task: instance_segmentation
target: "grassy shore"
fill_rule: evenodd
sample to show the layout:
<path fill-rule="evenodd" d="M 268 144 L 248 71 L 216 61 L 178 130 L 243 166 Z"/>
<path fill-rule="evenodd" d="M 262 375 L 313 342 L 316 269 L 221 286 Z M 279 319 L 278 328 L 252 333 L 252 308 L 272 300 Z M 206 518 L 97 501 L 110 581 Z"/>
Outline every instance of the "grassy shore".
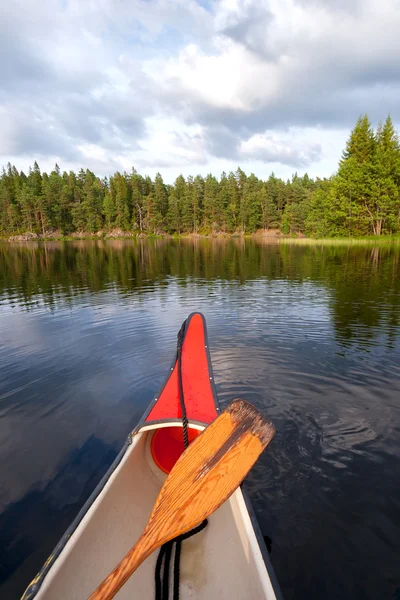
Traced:
<path fill-rule="evenodd" d="M 41 235 L 19 234 L 0 236 L 0 241 L 5 242 L 34 242 L 57 241 L 64 242 L 82 240 L 116 240 L 163 239 L 234 239 L 236 238 L 261 240 L 268 243 L 278 243 L 298 245 L 376 245 L 395 245 L 400 244 L 400 234 L 392 235 L 337 238 L 313 238 L 301 236 L 289 235 L 284 235 L 276 230 L 273 232 L 259 232 L 251 234 L 231 233 L 221 233 L 205 235 L 185 234 L 178 235 L 162 234 L 158 235 L 152 234 L 139 234 L 136 232 L 117 232 L 103 232 L 96 234 L 84 232 L 77 234 L 63 236 L 59 234 L 52 236 L 51 234 Z"/>
<path fill-rule="evenodd" d="M 377 245 L 395 245 L 400 244 L 400 235 L 392 235 L 388 236 L 384 235 L 385 236 L 373 236 L 338 238 L 328 238 L 286 237 L 282 237 L 280 241 L 281 243 L 301 245 Z"/>

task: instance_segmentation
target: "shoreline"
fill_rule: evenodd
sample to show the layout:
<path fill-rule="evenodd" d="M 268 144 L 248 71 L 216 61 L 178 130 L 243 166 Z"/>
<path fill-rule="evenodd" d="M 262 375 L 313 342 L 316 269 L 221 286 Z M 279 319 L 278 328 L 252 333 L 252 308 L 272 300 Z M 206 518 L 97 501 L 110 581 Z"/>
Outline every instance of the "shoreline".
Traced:
<path fill-rule="evenodd" d="M 164 239 L 168 240 L 189 239 L 222 239 L 259 237 L 271 239 L 275 240 L 287 237 L 276 229 L 251 233 L 232 232 L 234 233 L 219 232 L 204 234 L 193 233 L 173 234 L 164 233 L 156 234 L 131 231 L 118 230 L 100 231 L 95 233 L 91 233 L 83 231 L 65 235 L 63 235 L 59 232 L 46 232 L 43 234 L 38 234 L 30 232 L 9 234 L 5 236 L 0 236 L 0 241 L 13 243 L 14 242 L 72 241 L 95 240 L 105 241 L 109 240 L 119 240 Z"/>
<path fill-rule="evenodd" d="M 5 236 L 0 236 L 0 243 L 61 242 L 84 241 L 98 241 L 129 240 L 133 241 L 148 240 L 207 240 L 250 239 L 266 241 L 270 243 L 282 243 L 304 245 L 349 245 L 372 244 L 400 244 L 400 238 L 399 234 L 378 236 L 322 238 L 307 237 L 303 234 L 283 234 L 279 230 L 261 231 L 246 234 L 237 232 L 231 233 L 220 232 L 216 233 L 202 234 L 154 234 L 119 231 L 90 233 L 86 232 L 77 232 L 71 235 L 62 235 L 58 232 L 46 232 L 45 235 L 27 232 L 22 234 L 13 234 Z"/>

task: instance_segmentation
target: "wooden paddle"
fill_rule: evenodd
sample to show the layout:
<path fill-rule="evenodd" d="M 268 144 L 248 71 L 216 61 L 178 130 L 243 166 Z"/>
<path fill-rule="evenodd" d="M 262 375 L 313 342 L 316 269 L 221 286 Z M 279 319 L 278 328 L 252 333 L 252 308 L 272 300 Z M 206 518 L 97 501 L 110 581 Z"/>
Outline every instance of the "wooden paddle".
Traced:
<path fill-rule="evenodd" d="M 272 423 L 264 419 L 252 405 L 239 399 L 232 402 L 224 412 L 197 437 L 181 456 L 171 471 L 164 483 L 144 531 L 135 545 L 101 584 L 91 595 L 89 600 L 111 600 L 140 564 L 157 548 L 179 535 L 188 531 L 198 525 L 225 502 L 241 483 L 261 453 L 275 435 L 275 429 Z"/>

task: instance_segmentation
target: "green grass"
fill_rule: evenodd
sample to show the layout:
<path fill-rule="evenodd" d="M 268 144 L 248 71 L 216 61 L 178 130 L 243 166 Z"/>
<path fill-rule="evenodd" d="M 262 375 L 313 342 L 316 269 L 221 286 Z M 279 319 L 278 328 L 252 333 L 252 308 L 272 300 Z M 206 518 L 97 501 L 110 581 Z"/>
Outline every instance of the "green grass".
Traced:
<path fill-rule="evenodd" d="M 371 236 L 340 238 L 281 238 L 281 243 L 303 245 L 385 245 L 400 244 L 400 235 L 396 234 L 397 235 Z"/>

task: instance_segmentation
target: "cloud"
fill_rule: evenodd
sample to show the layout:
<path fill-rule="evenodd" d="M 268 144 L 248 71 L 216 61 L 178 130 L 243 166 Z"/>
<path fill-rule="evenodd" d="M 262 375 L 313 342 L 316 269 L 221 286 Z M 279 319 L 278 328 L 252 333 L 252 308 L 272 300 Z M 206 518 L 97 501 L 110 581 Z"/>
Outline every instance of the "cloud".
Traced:
<path fill-rule="evenodd" d="M 266 133 L 264 134 L 256 134 L 241 144 L 241 156 L 244 158 L 251 158 L 264 161 L 285 164 L 289 165 L 295 168 L 307 167 L 321 158 L 322 148 L 320 144 L 316 143 L 305 143 L 294 136 L 286 136 L 286 139 L 279 138 L 272 133 Z"/>
<path fill-rule="evenodd" d="M 221 158 L 228 158 L 237 160 L 239 157 L 239 148 L 240 140 L 237 134 L 225 126 L 215 123 L 205 129 L 205 139 L 206 147 L 210 155 Z"/>
<path fill-rule="evenodd" d="M 361 13 L 364 2 L 364 0 L 353 0 L 350 2 L 347 0 L 295 0 L 295 4 L 297 4 L 302 7 L 314 9 L 315 7 L 319 7 L 323 6 L 324 9 L 333 12 L 347 12 L 355 15 Z"/>
<path fill-rule="evenodd" d="M 279 55 L 279 47 L 273 43 L 274 34 L 273 27 L 275 17 L 269 8 L 256 0 L 252 0 L 235 4 L 232 8 L 222 12 L 219 19 L 219 23 L 220 33 L 230 38 L 235 42 L 237 42 L 253 52 L 262 56 L 270 60 L 276 60 Z"/>
<path fill-rule="evenodd" d="M 4 156 L 39 156 L 56 155 L 69 159 L 73 159 L 73 146 L 70 139 L 60 131 L 59 124 L 50 116 L 43 111 L 37 110 L 31 110 L 28 114 L 25 105 L 7 105 L 0 107 L 0 154 Z"/>
<path fill-rule="evenodd" d="M 44 6 L 37 7 L 37 15 L 29 2 L 19 2 L 16 7 L 3 14 L 0 30 L 7 31 L 8 39 L 2 38 L 7 51 L 4 59 L 6 67 L 0 99 L 2 136 L 0 151 L 3 156 L 53 156 L 68 160 L 83 158 L 79 150 L 82 145 L 101 145 L 107 154 L 136 147 L 137 141 L 145 132 L 145 118 L 151 111 L 151 102 L 142 98 L 148 91 L 146 78 L 137 64 L 135 69 L 129 63 L 129 70 L 123 55 L 118 55 L 114 42 L 107 39 L 104 22 L 107 11 L 92 15 L 71 1 L 69 11 L 64 12 L 48 0 Z M 132 92 L 135 77 L 140 94 Z M 78 17 L 83 19 L 78 26 Z"/>
<path fill-rule="evenodd" d="M 317 0 L 219 0 L 212 2 L 188 0 L 102 0 L 96 3 L 50 0 L 38 4 L 32 0 L 17 0 L 6 5 L 0 17 L 0 47 L 2 79 L 0 94 L 0 163 L 13 159 L 21 168 L 39 156 L 45 165 L 58 160 L 62 166 L 98 168 L 104 174 L 133 165 L 148 172 L 164 168 L 175 175 L 191 166 L 193 174 L 204 169 L 235 168 L 240 161 L 247 161 L 255 172 L 260 161 L 281 165 L 274 170 L 284 176 L 293 168 L 317 170 L 319 162 L 325 176 L 334 171 L 348 130 L 360 113 L 368 112 L 375 123 L 390 112 L 396 124 L 400 122 L 400 107 L 397 100 L 400 89 L 399 38 L 400 15 L 395 0 L 353 0 L 349 1 Z M 328 144 L 330 130 L 337 143 L 334 151 Z"/>
<path fill-rule="evenodd" d="M 234 5 L 234 10 L 226 10 L 226 21 L 233 14 L 241 33 L 233 37 L 228 27 L 229 35 L 216 36 L 214 51 L 207 53 L 194 44 L 185 47 L 176 58 L 158 65 L 158 75 L 164 87 L 163 92 L 173 98 L 187 119 L 222 123 L 230 128 L 246 127 L 253 132 L 272 126 L 276 128 L 293 126 L 322 124 L 328 126 L 353 122 L 360 112 L 369 111 L 374 115 L 382 109 L 382 104 L 370 100 L 371 90 L 376 86 L 392 85 L 400 80 L 400 68 L 393 48 L 400 50 L 400 40 L 396 34 L 400 19 L 395 19 L 385 7 L 387 0 L 375 12 L 359 23 L 351 14 L 345 19 L 341 13 L 333 13 L 319 6 L 312 15 L 294 5 L 292 19 L 288 22 L 290 2 L 284 2 L 277 8 L 272 20 L 270 8 L 264 8 L 264 20 L 261 8 L 253 9 L 257 19 L 249 21 L 249 11 L 253 4 L 246 2 Z M 260 26 L 267 41 L 271 33 L 278 56 L 266 59 L 251 49 L 255 45 L 260 52 L 262 45 L 258 40 Z M 387 98 L 387 90 L 381 89 L 381 94 Z M 377 21 L 381 24 L 382 30 L 377 29 Z M 243 12 L 239 11 L 238 6 L 243 6 Z"/>
<path fill-rule="evenodd" d="M 140 150 L 135 154 L 141 166 L 154 168 L 156 171 L 160 168 L 176 167 L 178 175 L 180 168 L 184 166 L 199 165 L 204 165 L 207 163 L 206 146 L 202 133 L 201 127 L 196 125 L 190 126 L 183 126 L 177 118 L 159 118 L 155 117 L 148 120 L 147 124 L 148 130 L 148 138 L 140 143 Z"/>

